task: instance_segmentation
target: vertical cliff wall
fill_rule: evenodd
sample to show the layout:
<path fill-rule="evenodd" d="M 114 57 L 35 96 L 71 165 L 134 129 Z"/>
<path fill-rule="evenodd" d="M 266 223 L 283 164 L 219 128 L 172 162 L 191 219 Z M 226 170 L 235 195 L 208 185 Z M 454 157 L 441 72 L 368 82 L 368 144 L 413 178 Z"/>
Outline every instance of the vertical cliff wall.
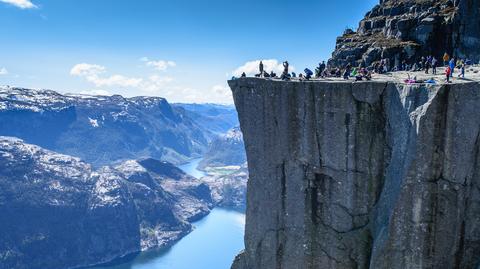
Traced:
<path fill-rule="evenodd" d="M 237 269 L 354 268 L 475 268 L 480 264 L 480 85 L 473 83 L 434 86 L 397 84 L 390 82 L 288 82 L 249 78 L 230 81 L 245 141 L 249 165 L 249 173 L 245 251 L 237 257 L 232 268 Z"/>

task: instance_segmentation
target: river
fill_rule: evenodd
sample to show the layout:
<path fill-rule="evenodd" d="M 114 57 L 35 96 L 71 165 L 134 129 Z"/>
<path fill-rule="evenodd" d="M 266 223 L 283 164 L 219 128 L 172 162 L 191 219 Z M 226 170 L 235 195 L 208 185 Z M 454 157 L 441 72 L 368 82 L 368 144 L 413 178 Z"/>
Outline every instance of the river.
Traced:
<path fill-rule="evenodd" d="M 236 211 L 221 209 L 214 209 L 208 216 L 197 222 L 193 223 L 195 230 L 182 239 L 170 248 L 159 250 L 154 250 L 141 253 L 131 260 L 121 264 L 94 268 L 98 269 L 225 269 L 229 269 L 234 258 L 244 247 L 243 239 L 245 223 L 245 214 Z M 179 167 L 192 176 L 199 178 L 205 175 L 203 172 L 196 169 L 201 159 L 197 159 Z"/>

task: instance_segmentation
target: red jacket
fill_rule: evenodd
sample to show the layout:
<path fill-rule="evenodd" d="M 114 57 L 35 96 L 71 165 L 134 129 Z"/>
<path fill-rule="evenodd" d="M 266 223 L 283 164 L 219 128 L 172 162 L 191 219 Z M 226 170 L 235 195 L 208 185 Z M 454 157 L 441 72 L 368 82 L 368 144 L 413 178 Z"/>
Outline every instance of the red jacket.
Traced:
<path fill-rule="evenodd" d="M 451 72 L 451 68 L 448 66 L 445 71 L 445 75 L 450 76 Z"/>

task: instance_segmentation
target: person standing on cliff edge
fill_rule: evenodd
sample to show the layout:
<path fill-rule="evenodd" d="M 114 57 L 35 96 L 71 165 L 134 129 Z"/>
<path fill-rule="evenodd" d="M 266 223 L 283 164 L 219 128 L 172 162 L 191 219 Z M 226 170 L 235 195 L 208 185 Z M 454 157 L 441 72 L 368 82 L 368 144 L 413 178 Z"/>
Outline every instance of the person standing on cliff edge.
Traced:
<path fill-rule="evenodd" d="M 262 61 L 260 61 L 259 65 L 260 77 L 264 77 L 264 66 Z"/>
<path fill-rule="evenodd" d="M 284 72 L 283 70 L 283 75 L 287 76 L 289 72 L 289 65 L 288 61 L 284 61 L 286 62 L 283 62 Z"/>

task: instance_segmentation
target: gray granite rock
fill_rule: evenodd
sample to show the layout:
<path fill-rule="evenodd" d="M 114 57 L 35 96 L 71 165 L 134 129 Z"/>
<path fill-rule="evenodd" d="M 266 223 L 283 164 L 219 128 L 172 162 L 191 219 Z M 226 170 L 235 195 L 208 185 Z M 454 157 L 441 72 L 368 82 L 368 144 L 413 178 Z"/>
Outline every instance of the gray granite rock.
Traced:
<path fill-rule="evenodd" d="M 480 61 L 480 2 L 476 0 L 459 0 L 454 2 L 449 0 L 388 0 L 382 1 L 366 14 L 364 19 L 360 21 L 358 29 L 354 32 L 345 33 L 337 39 L 337 45 L 328 65 L 332 67 L 343 67 L 349 63 L 355 66 L 363 65 L 368 66 L 384 58 L 389 60 L 391 68 L 398 67 L 404 59 L 409 65 L 419 61 L 420 57 L 432 55 L 441 61 L 442 56 L 446 51 L 451 56 L 470 59 L 476 62 Z"/>
<path fill-rule="evenodd" d="M 392 82 L 287 82 L 250 78 L 230 81 L 246 146 L 250 177 L 248 182 L 245 251 L 236 258 L 232 269 L 307 268 L 477 268 L 480 262 L 480 85 L 476 82 L 459 84 L 428 86 L 422 84 L 410 85 Z"/>

